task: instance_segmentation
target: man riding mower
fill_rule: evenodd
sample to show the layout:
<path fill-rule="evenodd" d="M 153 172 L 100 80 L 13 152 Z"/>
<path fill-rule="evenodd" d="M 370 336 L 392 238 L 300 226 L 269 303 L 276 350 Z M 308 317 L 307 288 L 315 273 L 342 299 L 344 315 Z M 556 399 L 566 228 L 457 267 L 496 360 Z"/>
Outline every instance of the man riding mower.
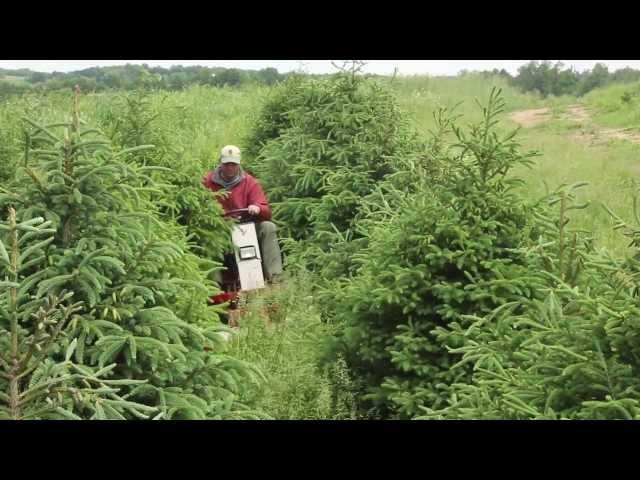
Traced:
<path fill-rule="evenodd" d="M 211 298 L 214 304 L 229 302 L 232 309 L 236 308 L 240 291 L 248 291 L 264 287 L 264 279 L 273 284 L 282 273 L 282 259 L 276 231 L 277 227 L 271 220 L 271 208 L 259 182 L 251 175 L 243 171 L 240 165 L 241 153 L 239 148 L 230 144 L 222 149 L 218 166 L 203 177 L 202 184 L 214 192 L 225 190 L 225 194 L 216 198 L 224 210 L 225 216 L 234 218 L 238 223 L 231 232 L 235 251 L 226 255 L 224 261 L 226 269 L 224 273 L 217 272 L 216 279 L 221 286 L 223 293 Z"/>

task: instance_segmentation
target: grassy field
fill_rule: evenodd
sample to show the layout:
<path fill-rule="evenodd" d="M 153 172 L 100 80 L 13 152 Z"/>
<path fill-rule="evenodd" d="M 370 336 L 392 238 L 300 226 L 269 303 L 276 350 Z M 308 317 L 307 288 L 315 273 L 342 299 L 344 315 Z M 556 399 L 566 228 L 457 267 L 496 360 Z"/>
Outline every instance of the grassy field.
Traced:
<path fill-rule="evenodd" d="M 587 201 L 591 204 L 586 209 L 574 211 L 572 224 L 578 228 L 591 231 L 598 246 L 605 247 L 618 256 L 627 254 L 627 240 L 619 233 L 613 230 L 613 221 L 602 205 L 607 206 L 626 220 L 631 221 L 630 209 L 632 205 L 634 188 L 632 181 L 639 173 L 637 161 L 640 146 L 624 141 L 614 141 L 608 144 L 593 146 L 582 144 L 571 139 L 565 134 L 540 130 L 523 134 L 520 139 L 524 147 L 539 150 L 542 154 L 531 169 L 516 172 L 527 181 L 526 191 L 533 198 L 537 198 L 563 184 L 571 184 L 582 180 L 590 183 L 580 190 L 578 196 L 579 202 Z"/>
<path fill-rule="evenodd" d="M 597 89 L 589 98 L 566 101 L 554 113 L 562 113 L 567 103 L 581 104 L 587 107 L 592 118 L 582 121 L 561 120 L 556 114 L 550 122 L 521 130 L 520 141 L 524 147 L 540 151 L 541 156 L 536 159 L 536 164 L 531 170 L 519 172 L 527 181 L 527 191 L 533 197 L 544 195 L 547 189 L 553 189 L 562 184 L 586 181 L 590 184 L 581 190 L 578 200 L 590 202 L 590 206 L 584 210 L 574 212 L 574 226 L 593 232 L 597 245 L 606 248 L 618 256 L 628 254 L 627 239 L 612 228 L 614 222 L 603 206 L 607 206 L 628 222 L 632 221 L 631 209 L 636 188 L 633 183 L 640 173 L 640 145 L 626 140 L 608 138 L 601 134 L 604 126 L 628 128 L 633 127 L 633 117 L 629 111 L 616 108 L 610 90 L 617 90 L 618 86 L 605 88 L 599 98 Z"/>
<path fill-rule="evenodd" d="M 633 191 L 632 181 L 640 173 L 639 146 L 626 141 L 618 140 L 592 145 L 571 139 L 576 133 L 589 132 L 590 125 L 560 119 L 568 104 L 582 103 L 587 106 L 598 124 L 614 127 L 632 127 L 640 123 L 639 110 L 634 106 L 640 92 L 640 83 L 609 86 L 592 92 L 583 99 L 568 97 L 545 99 L 533 94 L 524 94 L 509 85 L 504 78 L 469 74 L 458 77 L 433 77 L 419 76 L 397 77 L 391 83 L 402 109 L 406 111 L 417 129 L 425 135 L 434 125 L 433 112 L 440 107 L 455 107 L 463 125 L 479 119 L 481 112 L 475 100 L 485 101 L 493 87 L 501 87 L 506 105 L 502 120 L 503 132 L 518 126 L 508 119 L 509 112 L 531 108 L 550 107 L 554 117 L 551 121 L 531 128 L 523 128 L 517 137 L 524 148 L 540 151 L 533 168 L 515 172 L 527 181 L 526 192 L 533 200 L 564 183 L 587 181 L 590 185 L 581 191 L 581 199 L 592 202 L 587 209 L 575 213 L 574 225 L 593 231 L 598 244 L 620 255 L 626 253 L 626 239 L 611 229 L 612 221 L 601 205 L 605 204 L 630 221 Z M 156 92 L 149 95 L 150 106 L 160 114 L 153 124 L 172 133 L 172 140 L 179 153 L 176 157 L 176 163 L 196 161 L 205 171 L 215 163 L 215 152 L 221 145 L 230 143 L 241 144 L 257 113 L 262 99 L 269 95 L 270 88 L 253 86 L 237 89 L 195 86 L 180 92 Z M 4 104 L 0 110 L 0 138 L 4 138 L 3 152 L 16 152 L 21 135 L 14 119 L 23 113 L 47 122 L 63 121 L 66 117 L 70 92 L 54 92 L 46 95 L 28 95 Z M 82 97 L 82 110 L 87 121 L 100 123 L 102 119 L 125 101 L 123 93 L 101 93 Z M 630 103 L 622 100 L 624 93 L 629 93 Z"/>
<path fill-rule="evenodd" d="M 485 102 L 493 86 L 502 87 L 507 109 L 501 122 L 504 132 L 517 127 L 508 117 L 509 112 L 531 108 L 550 107 L 555 116 L 551 121 L 531 128 L 523 128 L 517 137 L 523 148 L 540 151 L 533 167 L 513 172 L 527 181 L 524 192 L 532 201 L 563 184 L 586 181 L 590 184 L 581 190 L 579 200 L 591 202 L 588 208 L 574 212 L 572 225 L 592 232 L 598 245 L 621 257 L 627 253 L 627 240 L 612 229 L 613 222 L 602 206 L 606 205 L 630 222 L 634 189 L 633 181 L 640 173 L 640 145 L 620 140 L 596 144 L 574 140 L 573 135 L 592 126 L 558 118 L 570 103 L 583 103 L 591 109 L 594 121 L 605 126 L 626 128 L 640 126 L 640 114 L 634 103 L 640 96 L 640 84 L 613 86 L 592 92 L 583 99 L 568 97 L 544 99 L 532 94 L 523 94 L 508 85 L 503 78 L 470 74 L 459 77 L 398 77 L 391 82 L 400 104 L 420 132 L 425 133 L 434 126 L 433 112 L 439 107 L 458 105 L 456 113 L 462 115 L 461 125 L 480 119 L 481 112 L 474 99 Z M 246 400 L 274 418 L 352 418 L 351 398 L 333 398 L 332 385 L 342 382 L 342 388 L 349 383 L 345 370 L 322 370 L 318 363 L 324 352 L 323 340 L 331 335 L 331 326 L 320 321 L 319 313 L 313 309 L 308 283 L 299 278 L 270 295 L 281 307 L 270 325 L 265 325 L 259 315 L 260 303 L 252 305 L 253 311 L 247 318 L 241 339 L 232 344 L 234 356 L 258 364 L 269 380 Z M 182 163 L 195 163 L 205 170 L 215 166 L 217 150 L 224 144 L 242 144 L 262 101 L 270 92 L 269 87 L 226 88 L 192 87 L 182 92 L 153 92 L 148 97 L 152 109 L 160 114 L 154 122 L 158 129 L 170 130 L 173 146 L 179 154 L 175 156 L 176 168 Z M 68 120 L 70 92 L 41 95 L 32 94 L 0 105 L 0 160 L 19 157 L 20 129 L 15 119 L 25 113 L 44 122 Z M 101 124 L 108 115 L 117 113 L 126 98 L 120 92 L 82 96 L 82 114 L 87 122 Z"/>
<path fill-rule="evenodd" d="M 592 91 L 584 97 L 585 104 L 594 110 L 594 119 L 600 124 L 611 127 L 630 128 L 636 129 L 640 128 L 640 110 L 638 102 L 640 102 L 640 82 L 632 82 L 634 83 L 615 84 Z"/>
<path fill-rule="evenodd" d="M 332 336 L 335 327 L 321 320 L 319 312 L 314 304 L 311 281 L 303 275 L 285 282 L 279 288 L 266 290 L 249 303 L 249 314 L 243 317 L 240 335 L 233 341 L 232 352 L 237 358 L 255 363 L 269 380 L 251 392 L 243 401 L 255 406 L 275 419 L 355 419 L 353 396 L 349 393 L 352 386 L 346 366 L 339 361 L 333 365 L 323 361 L 327 347 L 326 340 Z M 277 305 L 277 310 L 269 310 L 268 305 Z"/>
<path fill-rule="evenodd" d="M 175 157 L 177 164 L 197 161 L 204 170 L 212 167 L 216 157 L 215 153 L 222 145 L 232 143 L 241 144 L 260 103 L 260 99 L 269 92 L 269 87 L 251 87 L 236 89 L 195 86 L 180 92 L 151 92 L 144 96 L 151 113 L 157 113 L 157 117 L 151 122 L 151 128 L 165 133 L 178 153 Z M 14 159 L 19 153 L 22 139 L 21 135 L 20 116 L 28 116 L 44 124 L 68 121 L 70 117 L 70 104 L 71 92 L 51 92 L 46 94 L 31 94 L 0 101 L 0 161 L 4 152 L 12 152 Z M 132 94 L 117 92 L 82 95 L 80 103 L 82 117 L 89 123 L 103 127 L 109 117 L 122 117 L 126 107 L 126 98 Z"/>
<path fill-rule="evenodd" d="M 559 118 L 569 104 L 582 103 L 589 108 L 595 122 L 599 125 L 622 128 L 640 126 L 640 111 L 635 105 L 640 97 L 640 83 L 615 85 L 592 91 L 583 99 L 568 97 L 545 99 L 533 94 L 524 94 L 511 87 L 502 77 L 489 77 L 478 74 L 468 74 L 457 77 L 433 77 L 419 76 L 397 77 L 390 84 L 395 91 L 399 102 L 419 131 L 425 134 L 434 126 L 433 112 L 439 107 L 455 107 L 463 125 L 479 119 L 482 112 L 474 100 L 485 101 L 493 87 L 501 87 L 507 107 L 501 123 L 505 132 L 517 126 L 508 117 L 509 112 L 531 108 L 550 107 L 554 117 L 551 121 L 531 128 L 523 128 L 517 137 L 524 148 L 537 150 L 541 153 L 532 169 L 515 172 L 527 180 L 526 193 L 534 199 L 564 183 L 586 181 L 591 184 L 582 190 L 582 199 L 592 202 L 588 209 L 575 213 L 574 223 L 581 228 L 592 230 L 599 244 L 619 254 L 625 253 L 626 239 L 611 230 L 612 221 L 602 207 L 604 203 L 625 218 L 629 219 L 633 192 L 632 181 L 640 172 L 638 157 L 640 147 L 622 139 L 593 145 L 572 139 L 577 133 L 588 132 L 592 126 Z M 175 163 L 196 161 L 205 171 L 215 163 L 215 151 L 223 144 L 233 143 L 242 145 L 243 139 L 254 119 L 262 99 L 269 95 L 270 88 L 253 86 L 237 89 L 194 86 L 180 92 L 154 92 L 148 96 L 152 109 L 160 113 L 153 125 L 171 132 L 175 149 L 179 152 Z M 55 122 L 67 119 L 70 92 L 53 92 L 46 95 L 31 94 L 4 103 L 0 109 L 1 156 L 13 155 L 19 150 L 20 130 L 15 121 L 23 113 L 46 122 Z M 81 108 L 87 121 L 98 123 L 125 102 L 125 95 L 117 92 L 83 95 Z"/>
<path fill-rule="evenodd" d="M 441 107 L 455 108 L 455 114 L 462 115 L 463 123 L 478 121 L 481 117 L 481 112 L 474 100 L 485 101 L 493 87 L 501 88 L 503 96 L 509 110 L 535 108 L 542 105 L 542 100 L 539 96 L 532 94 L 523 94 L 508 85 L 504 78 L 496 77 L 488 77 L 477 74 L 468 74 L 457 77 L 436 77 L 412 76 L 396 78 L 391 84 L 396 92 L 401 106 L 410 116 L 420 130 L 426 132 L 434 126 L 433 112 Z"/>
<path fill-rule="evenodd" d="M 630 222 L 634 188 L 632 180 L 640 174 L 640 146 L 624 140 L 613 140 L 592 144 L 574 139 L 575 134 L 584 131 L 588 134 L 591 125 L 559 118 L 569 104 L 583 103 L 593 111 L 593 120 L 604 125 L 619 127 L 632 127 L 640 121 L 638 110 L 618 100 L 623 92 L 631 90 L 640 91 L 640 84 L 609 87 L 591 92 L 584 100 L 566 96 L 557 98 L 543 99 L 531 94 L 523 94 L 511 87 L 502 78 L 468 75 L 450 78 L 409 77 L 396 79 L 394 83 L 401 105 L 409 112 L 416 127 L 425 133 L 434 126 L 432 112 L 439 107 L 451 107 L 461 102 L 456 111 L 462 118 L 462 125 L 480 119 L 480 110 L 474 99 L 484 102 L 493 86 L 502 88 L 506 106 L 502 121 L 503 132 L 518 127 L 509 119 L 508 112 L 533 108 L 549 107 L 553 116 L 551 121 L 528 128 L 522 128 L 517 138 L 524 149 L 537 151 L 541 154 L 534 159 L 535 166 L 513 172 L 526 180 L 525 192 L 533 201 L 561 185 L 582 181 L 590 183 L 579 192 L 579 200 L 591 202 L 588 208 L 574 212 L 572 226 L 593 232 L 597 245 L 608 249 L 620 257 L 628 252 L 626 238 L 612 229 L 613 221 L 603 207 L 605 205 Z"/>

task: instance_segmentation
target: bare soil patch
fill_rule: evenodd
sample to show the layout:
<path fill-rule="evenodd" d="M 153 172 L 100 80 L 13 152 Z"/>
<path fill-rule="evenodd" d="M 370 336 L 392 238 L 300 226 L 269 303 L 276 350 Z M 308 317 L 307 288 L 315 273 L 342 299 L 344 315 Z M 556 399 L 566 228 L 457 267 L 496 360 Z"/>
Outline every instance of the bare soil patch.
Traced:
<path fill-rule="evenodd" d="M 567 106 L 567 110 L 562 117 L 564 119 L 576 121 L 581 122 L 587 122 L 591 120 L 591 117 L 589 112 L 583 105 L 577 104 Z"/>
<path fill-rule="evenodd" d="M 537 109 L 532 109 L 519 111 L 515 112 L 510 115 L 510 119 L 524 127 L 531 127 L 537 124 L 542 123 L 551 119 L 551 112 L 549 108 L 541 108 Z"/>
<path fill-rule="evenodd" d="M 591 116 L 588 110 L 585 106 L 578 104 L 568 105 L 566 112 L 560 118 L 564 120 L 576 121 L 585 124 L 585 128 L 578 132 L 573 132 L 568 134 L 568 138 L 579 143 L 591 146 L 602 144 L 612 140 L 625 140 L 634 143 L 640 143 L 640 132 L 620 128 L 616 129 L 612 128 L 605 128 L 592 122 Z M 526 128 L 532 127 L 538 124 L 546 122 L 552 119 L 552 115 L 549 108 L 540 108 L 519 111 L 515 112 L 510 115 L 511 120 Z"/>

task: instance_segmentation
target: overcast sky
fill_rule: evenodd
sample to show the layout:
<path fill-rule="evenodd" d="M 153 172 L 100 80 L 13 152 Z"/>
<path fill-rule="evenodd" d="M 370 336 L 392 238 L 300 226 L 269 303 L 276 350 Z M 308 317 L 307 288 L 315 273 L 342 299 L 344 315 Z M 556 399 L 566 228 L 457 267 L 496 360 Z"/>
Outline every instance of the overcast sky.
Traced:
<path fill-rule="evenodd" d="M 310 73 L 331 73 L 335 71 L 330 60 L 168 60 L 0 60 L 0 68 L 10 69 L 27 68 L 35 71 L 48 72 L 67 72 L 97 66 L 123 65 L 127 63 L 136 64 L 146 63 L 151 66 L 171 67 L 173 65 L 195 65 L 247 69 L 277 68 L 282 73 L 301 69 Z M 503 69 L 515 75 L 518 68 L 530 60 L 370 60 L 365 67 L 366 73 L 391 74 L 397 66 L 400 75 L 424 74 L 437 75 L 456 75 L 462 70 L 490 70 L 494 68 Z M 626 67 L 640 69 L 640 60 L 560 60 L 568 67 L 572 67 L 579 71 L 592 68 L 598 62 L 605 63 L 611 71 Z"/>

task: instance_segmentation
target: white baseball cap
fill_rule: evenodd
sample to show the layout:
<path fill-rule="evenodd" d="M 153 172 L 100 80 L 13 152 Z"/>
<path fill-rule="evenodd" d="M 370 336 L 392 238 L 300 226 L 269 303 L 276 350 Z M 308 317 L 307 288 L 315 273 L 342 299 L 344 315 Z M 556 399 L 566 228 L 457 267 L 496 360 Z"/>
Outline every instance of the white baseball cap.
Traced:
<path fill-rule="evenodd" d="M 240 164 L 241 160 L 241 154 L 240 149 L 236 146 L 232 145 L 228 145 L 223 147 L 221 151 L 221 155 L 220 159 L 221 163 L 233 163 Z"/>

